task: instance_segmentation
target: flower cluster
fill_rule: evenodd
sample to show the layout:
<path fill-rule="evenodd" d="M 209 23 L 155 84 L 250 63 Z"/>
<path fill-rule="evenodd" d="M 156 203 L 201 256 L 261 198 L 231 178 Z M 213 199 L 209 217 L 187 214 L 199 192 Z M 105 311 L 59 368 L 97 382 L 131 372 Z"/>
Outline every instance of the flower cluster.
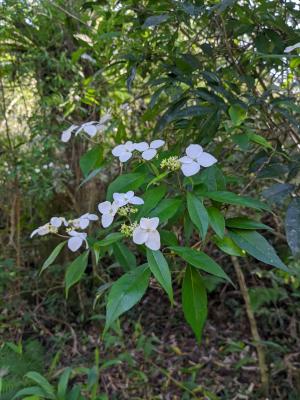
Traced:
<path fill-rule="evenodd" d="M 92 121 L 85 123 L 80 126 L 76 125 L 71 125 L 69 128 L 62 132 L 61 139 L 64 142 L 68 142 L 71 138 L 73 134 L 76 136 L 80 133 L 82 132 L 86 133 L 89 137 L 93 138 L 98 132 L 103 132 L 106 128 L 106 123 L 111 119 L 111 115 L 110 114 L 106 114 L 98 121 Z"/>
<path fill-rule="evenodd" d="M 58 234 L 58 231 L 63 225 L 66 229 L 69 250 L 76 252 L 84 243 L 88 249 L 87 232 L 78 232 L 78 229 L 83 230 L 87 228 L 92 221 L 96 221 L 100 218 L 94 214 L 86 213 L 75 219 L 67 221 L 64 217 L 52 217 L 48 223 L 36 229 L 32 232 L 31 237 L 36 235 L 43 236 L 49 233 L 53 233 Z M 185 176 L 189 177 L 198 173 L 202 167 L 208 167 L 216 163 L 217 159 L 209 153 L 203 151 L 203 148 L 198 144 L 191 144 L 186 148 L 184 157 L 172 156 L 163 160 L 160 165 L 161 168 L 166 168 L 171 171 L 176 171 L 180 169 Z M 130 214 L 135 214 L 138 210 L 135 206 L 144 205 L 144 200 L 136 195 L 132 190 L 125 193 L 113 193 L 113 201 L 105 201 L 98 204 L 98 209 L 101 215 L 101 223 L 104 228 L 108 228 L 113 222 L 116 215 L 129 218 Z M 144 244 L 149 248 L 157 251 L 160 247 L 160 235 L 157 229 L 160 221 L 158 217 L 148 218 L 142 217 L 139 222 L 130 222 L 130 224 L 123 223 L 119 231 L 127 237 L 132 237 L 134 243 L 139 244 Z M 152 160 L 157 154 L 157 149 L 164 146 L 165 142 L 159 139 L 149 143 L 145 142 L 135 143 L 131 141 L 118 145 L 112 150 L 112 154 L 119 158 L 120 162 L 127 162 L 132 156 L 134 151 L 139 152 L 144 160 Z M 80 127 L 73 125 L 63 133 L 62 140 L 66 142 L 70 139 L 73 133 L 77 134 L 83 131 L 92 137 L 99 131 L 104 129 L 104 124 L 110 119 L 110 115 L 106 115 L 98 122 L 91 122 L 84 124 Z"/>
<path fill-rule="evenodd" d="M 116 157 L 118 157 L 120 162 L 127 162 L 132 156 L 134 151 L 140 152 L 143 159 L 148 161 L 154 158 L 157 154 L 157 149 L 165 145 L 165 141 L 161 140 L 154 140 L 149 144 L 146 142 L 135 143 L 131 141 L 127 141 L 126 143 L 118 145 L 112 150 L 112 154 Z"/>

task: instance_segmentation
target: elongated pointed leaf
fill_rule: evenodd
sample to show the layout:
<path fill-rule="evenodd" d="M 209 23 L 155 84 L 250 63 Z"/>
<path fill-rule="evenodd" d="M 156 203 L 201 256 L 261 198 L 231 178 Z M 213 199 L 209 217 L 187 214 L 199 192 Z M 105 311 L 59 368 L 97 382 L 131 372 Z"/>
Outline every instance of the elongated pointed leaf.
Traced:
<path fill-rule="evenodd" d="M 145 175 L 146 174 L 137 172 L 137 173 L 124 174 L 119 176 L 108 186 L 107 195 L 107 200 L 111 201 L 113 198 L 113 193 L 117 192 L 122 193 L 126 192 L 130 190 L 134 190 L 140 187 L 145 181 Z"/>
<path fill-rule="evenodd" d="M 199 273 L 195 268 L 188 266 L 186 269 L 183 283 L 182 292 L 182 302 L 184 315 L 186 320 L 191 327 L 199 343 L 201 340 L 203 328 L 207 317 L 207 295 L 204 283 Z"/>
<path fill-rule="evenodd" d="M 165 196 L 166 192 L 167 189 L 165 185 L 160 185 L 160 186 L 147 190 L 147 191 L 143 197 L 144 203 L 141 207 L 140 210 L 137 215 L 137 219 L 148 216 L 149 212 L 155 208 L 160 201 Z"/>
<path fill-rule="evenodd" d="M 225 191 L 218 191 L 216 192 L 209 192 L 203 193 L 204 196 L 209 198 L 215 201 L 228 204 L 238 205 L 251 208 L 260 210 L 260 209 L 269 211 L 270 210 L 269 206 L 262 202 L 258 200 L 250 198 L 250 197 L 241 196 L 231 192 Z"/>
<path fill-rule="evenodd" d="M 41 388 L 46 394 L 48 399 L 55 399 L 54 387 L 49 383 L 47 379 L 37 372 L 33 371 L 29 371 L 25 376 L 27 378 L 39 385 Z"/>
<path fill-rule="evenodd" d="M 230 218 L 225 221 L 226 226 L 230 228 L 245 229 L 254 230 L 259 229 L 272 230 L 272 228 L 258 221 L 245 217 L 237 217 L 233 218 Z"/>
<path fill-rule="evenodd" d="M 89 251 L 86 251 L 75 259 L 68 267 L 66 272 L 65 279 L 66 297 L 68 297 L 68 293 L 70 288 L 81 279 L 87 266 L 88 260 Z"/>
<path fill-rule="evenodd" d="M 142 297 L 146 291 L 149 282 L 150 272 L 148 265 L 143 265 L 125 274 L 113 284 L 109 294 L 106 310 L 106 322 L 104 332 L 105 333 L 117 318 L 134 306 Z"/>
<path fill-rule="evenodd" d="M 211 274 L 224 279 L 232 283 L 231 279 L 229 277 L 223 270 L 220 265 L 216 263 L 213 259 L 203 252 L 186 247 L 174 246 L 170 247 L 171 251 L 172 250 L 192 266 Z"/>
<path fill-rule="evenodd" d="M 65 240 L 64 242 L 62 242 L 58 245 L 57 245 L 49 256 L 45 261 L 41 269 L 40 273 L 41 273 L 50 266 L 54 262 L 56 258 L 59 254 L 64 246 L 65 246 L 66 242 Z"/>
<path fill-rule="evenodd" d="M 71 368 L 66 368 L 62 374 L 60 378 L 58 383 L 57 394 L 57 400 L 65 400 L 68 386 L 69 381 L 72 370 Z"/>
<path fill-rule="evenodd" d="M 287 272 L 290 272 L 286 265 L 282 262 L 269 242 L 261 235 L 257 231 L 243 230 L 228 230 L 229 235 L 235 243 L 249 254 L 255 258 L 267 264 L 274 266 Z"/>
<path fill-rule="evenodd" d="M 207 210 L 209 216 L 209 220 L 210 224 L 217 235 L 221 238 L 225 237 L 224 236 L 225 228 L 225 221 L 223 215 L 217 208 L 213 207 L 209 207 Z"/>
<path fill-rule="evenodd" d="M 115 257 L 118 262 L 123 268 L 125 272 L 129 271 L 135 268 L 136 268 L 136 258 L 133 252 L 130 251 L 127 246 L 120 242 L 117 242 L 113 244 L 113 252 Z"/>
<path fill-rule="evenodd" d="M 160 223 L 164 222 L 171 218 L 175 215 L 182 203 L 182 199 L 163 199 L 151 213 L 150 213 L 149 217 L 159 217 L 160 221 Z"/>
<path fill-rule="evenodd" d="M 289 205 L 287 211 L 285 221 L 285 227 L 287 239 L 290 248 L 294 256 L 300 256 L 300 198 L 294 198 Z"/>
<path fill-rule="evenodd" d="M 48 398 L 45 396 L 47 396 L 44 390 L 43 390 L 38 386 L 32 386 L 30 387 L 29 387 L 19 390 L 12 399 L 13 400 L 19 398 L 24 399 L 25 397 L 23 396 L 37 396 L 38 400 L 39 398 L 43 399 Z"/>
<path fill-rule="evenodd" d="M 173 293 L 171 275 L 169 267 L 167 262 L 165 258 L 162 253 L 158 250 L 159 251 L 154 251 L 147 248 L 147 260 L 151 271 L 157 280 L 161 285 L 164 289 L 168 295 L 172 304 L 173 302 Z"/>
<path fill-rule="evenodd" d="M 208 214 L 201 200 L 191 193 L 187 193 L 187 205 L 189 214 L 192 221 L 199 231 L 202 239 L 204 240 L 207 232 L 209 219 Z"/>

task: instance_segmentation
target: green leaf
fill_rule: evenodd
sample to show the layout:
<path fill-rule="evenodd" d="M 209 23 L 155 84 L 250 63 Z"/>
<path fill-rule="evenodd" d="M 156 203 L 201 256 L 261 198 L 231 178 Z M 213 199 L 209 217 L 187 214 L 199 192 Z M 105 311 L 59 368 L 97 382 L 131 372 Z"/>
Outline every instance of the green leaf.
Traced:
<path fill-rule="evenodd" d="M 103 239 L 94 243 L 94 248 L 99 247 L 105 247 L 117 242 L 124 238 L 124 234 L 119 232 L 115 232 L 108 235 Z"/>
<path fill-rule="evenodd" d="M 106 310 L 106 322 L 103 334 L 105 333 L 117 318 L 135 305 L 143 296 L 148 286 L 150 275 L 150 271 L 148 265 L 146 264 L 126 273 L 112 285 L 108 298 Z"/>
<path fill-rule="evenodd" d="M 165 230 L 160 230 L 161 241 L 163 245 L 170 246 L 176 246 L 178 245 L 178 241 L 177 236 L 173 232 Z"/>
<path fill-rule="evenodd" d="M 69 380 L 72 370 L 71 368 L 66 368 L 62 374 L 60 378 L 58 383 L 57 394 L 57 400 L 65 400 L 66 397 L 68 384 Z"/>
<path fill-rule="evenodd" d="M 113 182 L 112 181 L 108 187 L 107 194 L 107 200 L 112 201 L 113 197 L 113 193 L 119 192 L 120 193 L 124 193 L 130 190 L 134 190 L 138 188 L 144 183 L 145 183 L 145 177 L 146 177 L 145 173 L 141 173 L 137 172 L 138 173 L 133 173 L 125 174 L 118 176 Z"/>
<path fill-rule="evenodd" d="M 157 183 L 166 177 L 170 172 L 171 171 L 166 171 L 162 173 L 157 176 L 150 181 L 147 186 L 147 189 L 154 184 Z"/>
<path fill-rule="evenodd" d="M 247 132 L 247 135 L 250 140 L 255 143 L 260 145 L 261 146 L 268 149 L 272 149 L 272 145 L 263 137 L 262 136 L 251 132 Z"/>
<path fill-rule="evenodd" d="M 216 263 L 213 259 L 203 252 L 186 247 L 177 246 L 173 246 L 169 248 L 177 254 L 184 260 L 194 267 L 195 267 L 215 276 L 222 278 L 232 283 L 231 279 L 229 277 L 223 270 L 220 265 Z"/>
<path fill-rule="evenodd" d="M 231 238 L 226 236 L 222 238 L 215 236 L 214 238 L 213 236 L 213 241 L 221 250 L 227 254 L 234 256 L 244 256 L 246 255 L 245 251 L 235 244 Z"/>
<path fill-rule="evenodd" d="M 250 197 L 241 196 L 231 192 L 227 191 L 219 191 L 215 192 L 207 192 L 203 193 L 203 195 L 213 200 L 218 202 L 242 206 L 260 210 L 261 209 L 265 210 L 270 211 L 270 210 L 269 206 L 262 202 L 258 200 L 250 198 Z"/>
<path fill-rule="evenodd" d="M 285 229 L 288 243 L 292 253 L 295 257 L 300 255 L 300 197 L 293 199 L 289 205 L 287 211 L 285 221 Z"/>
<path fill-rule="evenodd" d="M 47 379 L 37 372 L 33 371 L 26 373 L 25 377 L 31 380 L 40 386 L 41 388 L 45 393 L 49 399 L 55 399 L 54 388 L 47 380 Z"/>
<path fill-rule="evenodd" d="M 101 144 L 95 146 L 86 153 L 80 158 L 80 167 L 83 173 L 84 177 L 87 177 L 90 171 L 94 169 L 98 169 L 103 163 L 103 145 Z"/>
<path fill-rule="evenodd" d="M 127 246 L 120 242 L 117 242 L 113 244 L 113 253 L 116 259 L 126 272 L 136 268 L 136 258 L 134 254 L 129 250 Z"/>
<path fill-rule="evenodd" d="M 59 253 L 60 253 L 62 249 L 65 245 L 67 241 L 64 241 L 57 245 L 49 256 L 45 261 L 41 269 L 40 274 L 52 264 L 55 260 Z"/>
<path fill-rule="evenodd" d="M 209 219 L 208 214 L 201 200 L 194 195 L 189 192 L 187 194 L 187 205 L 189 214 L 192 221 L 199 231 L 202 239 L 204 240 L 207 232 Z"/>
<path fill-rule="evenodd" d="M 68 297 L 68 293 L 70 288 L 81 279 L 87 266 L 88 260 L 89 251 L 86 251 L 75 259 L 68 267 L 66 271 L 65 279 L 66 293 L 66 297 Z"/>
<path fill-rule="evenodd" d="M 159 186 L 154 188 L 147 191 L 143 197 L 144 203 L 141 207 L 139 212 L 138 213 L 137 218 L 138 220 L 141 216 L 146 217 L 151 210 L 153 210 L 160 201 L 165 195 L 167 189 L 165 185 L 161 185 Z"/>
<path fill-rule="evenodd" d="M 236 105 L 232 105 L 229 109 L 229 113 L 231 120 L 235 126 L 239 126 L 246 118 L 247 116 L 247 112 L 244 108 L 237 104 Z"/>
<path fill-rule="evenodd" d="M 203 328 L 207 317 L 207 295 L 204 283 L 200 275 L 197 270 L 192 267 L 188 266 L 186 269 L 183 283 L 182 292 L 182 302 L 184 315 L 186 320 L 191 327 L 199 343 L 201 340 Z"/>
<path fill-rule="evenodd" d="M 152 210 L 149 216 L 150 217 L 159 217 L 160 221 L 160 223 L 166 221 L 174 216 L 178 210 L 182 203 L 182 199 L 163 199 L 157 206 L 154 210 Z"/>
<path fill-rule="evenodd" d="M 273 230 L 272 228 L 258 221 L 244 217 L 234 217 L 236 218 L 232 218 L 226 219 L 225 223 L 227 227 L 233 228 L 244 229 L 254 230 L 258 229 Z"/>
<path fill-rule="evenodd" d="M 91 180 L 100 173 L 103 169 L 103 167 L 100 167 L 90 172 L 84 180 L 80 183 L 79 188 L 80 188 Z"/>
<path fill-rule="evenodd" d="M 291 272 L 281 260 L 276 253 L 274 249 L 262 235 L 255 231 L 245 230 L 229 230 L 229 235 L 232 239 L 237 245 L 248 253 L 255 258 L 267 264 L 274 266 L 287 272 Z"/>
<path fill-rule="evenodd" d="M 171 302 L 173 305 L 173 293 L 171 276 L 169 267 L 167 262 L 165 258 L 162 253 L 158 250 L 159 251 L 154 251 L 147 248 L 147 260 L 151 271 L 157 280 L 161 285 L 164 289 L 168 295 Z"/>
<path fill-rule="evenodd" d="M 16 399 L 20 397 L 23 399 L 26 398 L 23 396 L 39 396 L 36 398 L 41 399 L 47 398 L 47 396 L 45 392 L 40 387 L 36 386 L 32 386 L 24 389 L 19 390 L 12 399 L 12 400 Z"/>
<path fill-rule="evenodd" d="M 223 214 L 216 208 L 214 207 L 209 207 L 207 210 L 209 217 L 210 224 L 217 235 L 221 238 L 225 237 L 224 236 L 225 228 L 225 222 Z"/>

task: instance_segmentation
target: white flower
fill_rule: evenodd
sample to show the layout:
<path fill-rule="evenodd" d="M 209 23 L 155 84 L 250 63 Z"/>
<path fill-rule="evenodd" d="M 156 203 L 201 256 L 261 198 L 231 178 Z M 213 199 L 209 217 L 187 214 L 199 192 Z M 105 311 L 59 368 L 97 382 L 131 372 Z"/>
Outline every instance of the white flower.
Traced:
<path fill-rule="evenodd" d="M 137 244 L 144 244 L 152 250 L 158 250 L 160 247 L 160 236 L 157 230 L 159 224 L 159 220 L 158 216 L 153 218 L 141 218 L 139 225 L 134 229 L 133 234 L 133 242 Z"/>
<path fill-rule="evenodd" d="M 89 55 L 85 53 L 81 55 L 81 59 L 87 60 L 91 62 L 92 63 L 96 63 L 96 60 Z"/>
<path fill-rule="evenodd" d="M 181 166 L 182 173 L 186 176 L 191 176 L 197 174 L 200 170 L 200 166 L 208 167 L 216 163 L 217 159 L 210 154 L 203 151 L 202 147 L 197 144 L 192 144 L 187 147 L 186 152 L 186 156 L 179 159 Z"/>
<path fill-rule="evenodd" d="M 106 228 L 112 224 L 114 217 L 117 212 L 119 207 L 118 206 L 115 202 L 112 203 L 108 201 L 107 201 L 100 203 L 98 206 L 99 212 L 102 214 L 101 221 L 103 227 Z"/>
<path fill-rule="evenodd" d="M 118 207 L 122 207 L 128 204 L 140 205 L 144 204 L 144 200 L 141 198 L 137 196 L 135 196 L 133 191 L 129 191 L 126 193 L 115 193 L 113 194 L 113 198 Z"/>
<path fill-rule="evenodd" d="M 51 231 L 51 227 L 49 223 L 46 224 L 36 229 L 31 233 L 30 238 L 34 237 L 36 235 L 43 236 L 49 234 Z"/>
<path fill-rule="evenodd" d="M 124 144 L 121 144 L 116 146 L 112 151 L 112 153 L 114 156 L 119 158 L 120 162 L 125 162 L 129 160 L 132 156 L 132 152 L 135 150 L 135 146 L 133 142 L 132 141 L 128 141 Z"/>
<path fill-rule="evenodd" d="M 68 248 L 72 251 L 74 252 L 78 250 L 85 241 L 86 247 L 87 248 L 88 248 L 88 244 L 86 239 L 87 237 L 87 233 L 83 232 L 77 232 L 73 230 L 72 230 L 67 233 L 72 237 L 68 240 Z"/>
<path fill-rule="evenodd" d="M 153 159 L 156 155 L 157 153 L 157 149 L 161 147 L 165 144 L 165 141 L 161 140 L 154 140 L 149 144 L 145 142 L 137 143 L 135 145 L 135 149 L 141 152 L 142 152 L 142 158 L 145 160 L 149 160 Z"/>
<path fill-rule="evenodd" d="M 50 223 L 53 227 L 57 228 L 61 227 L 62 224 L 64 224 L 64 226 L 68 226 L 68 223 L 64 217 L 53 217 L 50 219 Z"/>
<path fill-rule="evenodd" d="M 288 46 L 286 49 L 285 47 L 284 53 L 289 53 L 298 48 L 300 48 L 300 42 L 298 43 L 297 43 L 291 46 Z"/>
<path fill-rule="evenodd" d="M 74 130 L 78 128 L 78 125 L 71 125 L 68 129 L 62 132 L 61 139 L 64 142 L 68 142 L 70 139 Z"/>
<path fill-rule="evenodd" d="M 91 221 L 95 221 L 99 219 L 97 215 L 88 213 L 87 213 L 85 214 L 84 214 L 78 218 L 73 220 L 72 223 L 72 224 L 76 229 L 80 228 L 81 229 L 86 229 Z"/>

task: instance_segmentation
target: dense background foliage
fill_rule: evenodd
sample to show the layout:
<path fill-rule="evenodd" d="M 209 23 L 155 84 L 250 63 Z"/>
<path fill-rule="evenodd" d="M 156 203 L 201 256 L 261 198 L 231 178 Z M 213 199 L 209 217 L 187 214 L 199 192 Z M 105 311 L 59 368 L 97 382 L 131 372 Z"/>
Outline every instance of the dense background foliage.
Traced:
<path fill-rule="evenodd" d="M 177 302 L 182 275 L 177 270 L 175 282 L 175 304 L 171 311 L 161 288 L 153 280 L 143 302 L 103 337 L 105 292 L 97 290 L 122 275 L 121 262 L 108 253 L 98 265 L 91 259 L 83 280 L 71 290 L 67 301 L 63 289 L 64 271 L 72 257 L 66 250 L 43 275 L 39 275 L 40 267 L 58 241 L 54 238 L 29 240 L 30 232 L 54 215 L 74 216 L 95 211 L 98 203 L 104 199 L 107 186 L 120 172 L 111 154 L 112 147 L 127 140 L 139 141 L 163 138 L 176 153 L 180 155 L 188 143 L 199 143 L 219 159 L 218 169 L 208 169 L 200 178 L 209 190 L 223 189 L 265 200 L 273 210 L 262 215 L 262 221 L 274 229 L 263 234 L 275 247 L 292 274 L 270 268 L 249 257 L 240 260 L 246 281 L 246 287 L 259 329 L 268 367 L 270 398 L 297 400 L 300 395 L 299 381 L 300 193 L 300 144 L 299 49 L 284 53 L 286 48 L 300 42 L 299 20 L 300 14 L 298 1 L 239 0 L 149 1 L 80 1 L 27 1 L 5 0 L 0 3 L 0 181 L 0 246 L 1 330 L 3 342 L 0 358 L 1 399 L 11 399 L 18 389 L 31 384 L 37 376 L 22 377 L 29 371 L 43 374 L 55 388 L 64 368 L 64 380 L 70 379 L 69 390 L 91 399 L 159 399 L 163 398 L 202 399 L 266 398 L 260 392 L 255 339 L 251 336 L 240 289 L 212 278 L 207 284 L 210 292 L 209 319 L 200 348 L 184 323 Z M 93 139 L 74 138 L 67 144 L 61 142 L 60 133 L 71 125 L 99 119 L 109 111 L 113 114 L 107 130 Z M 217 260 L 237 285 L 232 258 L 219 251 L 209 236 L 205 251 Z M 257 212 L 231 205 L 227 212 L 257 218 Z"/>

